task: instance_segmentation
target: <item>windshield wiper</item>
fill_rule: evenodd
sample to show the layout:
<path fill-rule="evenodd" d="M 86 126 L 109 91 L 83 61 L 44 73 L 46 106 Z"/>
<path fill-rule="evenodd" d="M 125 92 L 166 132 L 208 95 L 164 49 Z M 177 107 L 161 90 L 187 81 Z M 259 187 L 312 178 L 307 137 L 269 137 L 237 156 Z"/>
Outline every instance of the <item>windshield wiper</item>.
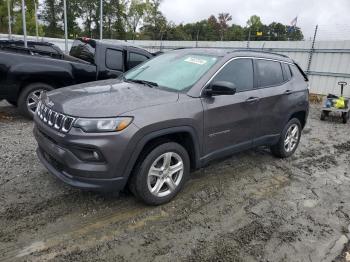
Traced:
<path fill-rule="evenodd" d="M 132 82 L 141 84 L 146 85 L 152 88 L 154 87 L 158 87 L 158 84 L 154 82 L 144 80 L 134 79 L 130 79 L 124 78 L 124 81 L 127 82 Z"/>

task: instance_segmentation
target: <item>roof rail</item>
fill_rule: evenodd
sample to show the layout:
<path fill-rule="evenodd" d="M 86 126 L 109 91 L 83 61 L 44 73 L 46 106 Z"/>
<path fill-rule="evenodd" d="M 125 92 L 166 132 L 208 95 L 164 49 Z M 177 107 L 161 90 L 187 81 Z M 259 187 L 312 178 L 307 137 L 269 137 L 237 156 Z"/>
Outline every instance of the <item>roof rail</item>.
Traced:
<path fill-rule="evenodd" d="M 245 52 L 243 51 L 248 52 L 252 52 L 263 53 L 275 55 L 287 58 L 291 58 L 289 56 L 282 54 L 270 51 L 259 49 L 261 48 L 240 48 L 238 49 L 234 49 L 232 52 L 238 51 Z"/>
<path fill-rule="evenodd" d="M 177 47 L 172 49 L 172 50 L 191 49 L 195 48 L 196 49 L 220 49 L 227 50 L 231 52 L 253 52 L 270 54 L 279 56 L 287 58 L 291 58 L 289 56 L 282 54 L 266 50 L 263 50 L 259 48 L 244 48 L 226 47 Z"/>

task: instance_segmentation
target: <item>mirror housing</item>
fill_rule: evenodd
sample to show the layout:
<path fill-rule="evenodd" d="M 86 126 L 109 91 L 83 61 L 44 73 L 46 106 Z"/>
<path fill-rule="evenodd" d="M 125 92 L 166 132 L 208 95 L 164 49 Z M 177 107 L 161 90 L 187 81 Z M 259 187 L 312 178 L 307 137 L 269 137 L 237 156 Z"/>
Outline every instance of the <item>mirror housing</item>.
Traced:
<path fill-rule="evenodd" d="M 226 81 L 216 81 L 211 84 L 204 90 L 204 94 L 207 96 L 212 97 L 210 96 L 229 95 L 234 95 L 236 92 L 236 88 L 234 84 L 230 82 Z"/>

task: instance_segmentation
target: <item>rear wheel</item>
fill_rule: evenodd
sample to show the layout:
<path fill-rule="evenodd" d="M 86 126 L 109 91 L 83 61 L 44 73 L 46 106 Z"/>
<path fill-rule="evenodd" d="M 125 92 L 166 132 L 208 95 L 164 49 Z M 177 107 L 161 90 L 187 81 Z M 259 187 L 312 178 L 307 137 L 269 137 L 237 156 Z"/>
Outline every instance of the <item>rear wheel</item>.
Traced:
<path fill-rule="evenodd" d="M 190 172 L 190 160 L 187 152 L 179 143 L 169 142 L 160 145 L 156 147 L 145 156 L 137 165 L 129 183 L 129 187 L 133 194 L 147 204 L 152 205 L 159 205 L 170 201 L 180 191 Z"/>
<path fill-rule="evenodd" d="M 346 112 L 342 113 L 342 115 L 343 123 L 346 124 L 349 118 L 349 113 L 347 112 Z"/>
<path fill-rule="evenodd" d="M 327 115 L 329 115 L 325 112 L 327 111 L 322 111 L 321 114 L 320 120 L 324 121 L 325 120 Z"/>
<path fill-rule="evenodd" d="M 281 158 L 285 158 L 291 156 L 296 150 L 298 146 L 300 140 L 301 134 L 301 125 L 299 120 L 295 118 L 292 118 L 287 124 L 283 130 L 280 138 L 277 144 L 273 145 L 271 148 L 272 153 L 276 156 Z"/>
<path fill-rule="evenodd" d="M 25 87 L 22 91 L 19 97 L 18 102 L 18 106 L 20 111 L 22 115 L 28 118 L 32 119 L 34 115 L 38 103 L 41 97 L 41 93 L 45 91 L 50 91 L 54 89 L 53 87 L 47 84 L 43 83 L 34 83 Z"/>

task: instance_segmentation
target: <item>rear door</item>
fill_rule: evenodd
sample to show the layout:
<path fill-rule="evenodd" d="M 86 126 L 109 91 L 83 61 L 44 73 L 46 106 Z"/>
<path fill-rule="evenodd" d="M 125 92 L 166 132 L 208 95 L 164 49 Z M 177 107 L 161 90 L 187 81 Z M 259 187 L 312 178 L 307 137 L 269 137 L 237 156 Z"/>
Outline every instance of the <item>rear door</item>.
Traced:
<path fill-rule="evenodd" d="M 254 142 L 255 145 L 268 144 L 275 141 L 281 132 L 286 118 L 291 110 L 291 101 L 293 97 L 293 86 L 290 80 L 291 78 L 291 72 L 288 64 L 286 63 L 272 60 L 260 59 L 255 59 L 255 73 L 257 81 L 257 87 L 260 91 L 261 96 L 257 116 L 259 127 L 257 137 Z"/>
<path fill-rule="evenodd" d="M 233 60 L 224 66 L 220 72 L 215 76 L 211 82 L 222 81 L 232 82 L 236 87 L 237 92 L 233 95 L 225 95 L 210 97 L 203 97 L 202 101 L 204 109 L 204 130 L 205 152 L 209 160 L 218 156 L 232 153 L 232 152 L 251 147 L 253 138 L 255 137 L 255 131 L 258 126 L 256 122 L 257 108 L 259 97 L 259 90 L 254 89 L 254 79 L 253 60 L 248 58 L 239 58 Z"/>

